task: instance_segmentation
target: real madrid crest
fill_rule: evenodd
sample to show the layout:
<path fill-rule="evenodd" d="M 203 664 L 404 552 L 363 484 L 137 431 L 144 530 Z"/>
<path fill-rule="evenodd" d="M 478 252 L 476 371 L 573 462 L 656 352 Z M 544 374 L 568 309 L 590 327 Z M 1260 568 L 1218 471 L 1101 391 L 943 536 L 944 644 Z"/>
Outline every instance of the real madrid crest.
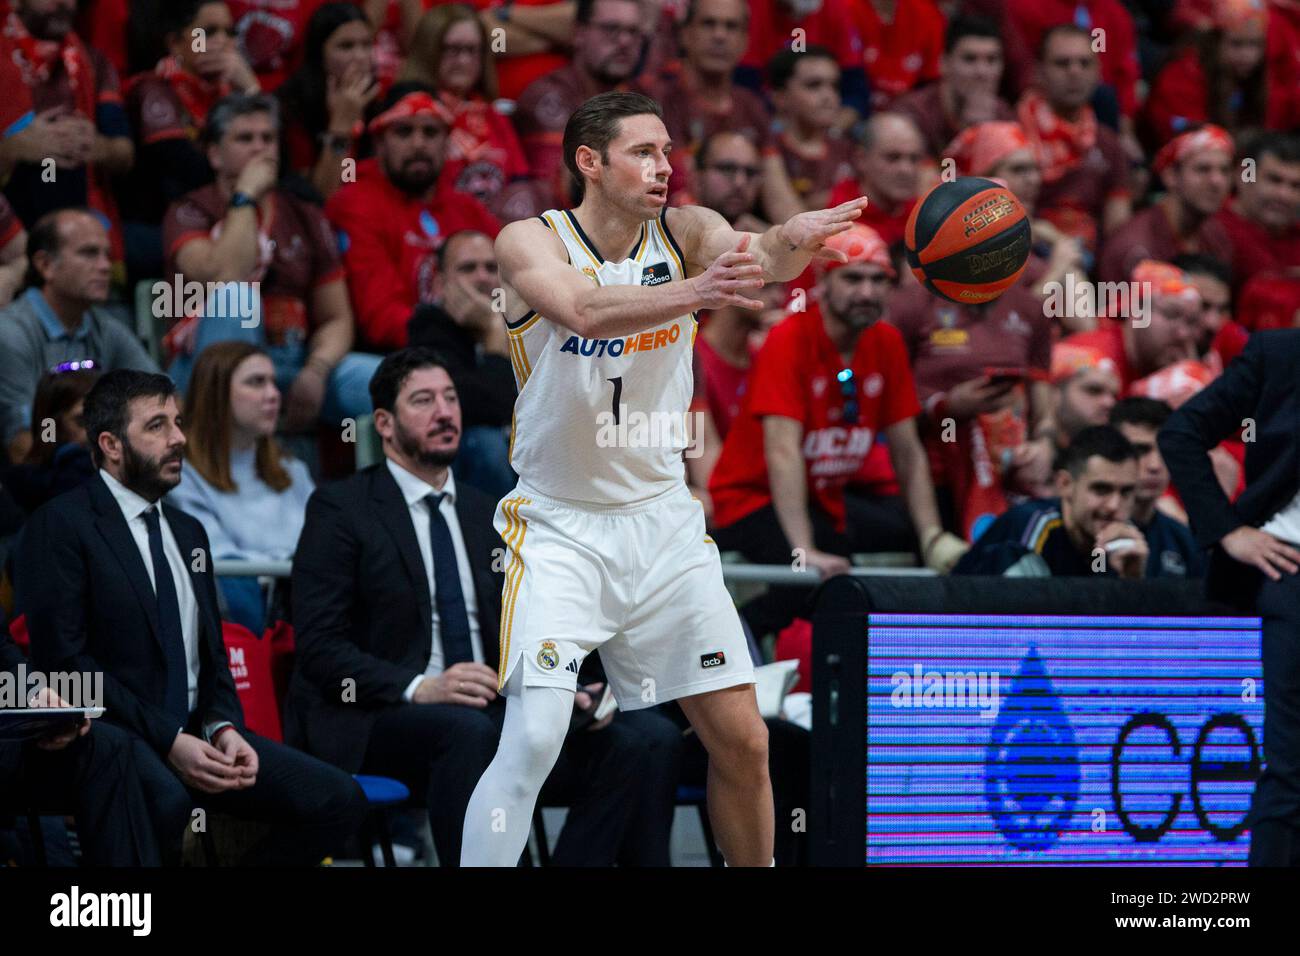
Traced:
<path fill-rule="evenodd" d="M 543 641 L 540 649 L 537 654 L 537 663 L 542 669 L 549 670 L 553 670 L 558 666 L 559 660 L 559 655 L 554 641 Z"/>
<path fill-rule="evenodd" d="M 581 271 L 594 282 L 598 284 L 597 273 L 591 266 L 584 266 Z"/>

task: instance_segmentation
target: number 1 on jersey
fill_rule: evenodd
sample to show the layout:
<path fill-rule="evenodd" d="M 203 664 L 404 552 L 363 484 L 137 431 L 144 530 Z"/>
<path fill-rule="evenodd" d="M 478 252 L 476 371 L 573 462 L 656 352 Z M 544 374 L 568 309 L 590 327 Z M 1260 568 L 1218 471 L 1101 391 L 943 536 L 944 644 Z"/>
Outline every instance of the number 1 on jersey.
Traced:
<path fill-rule="evenodd" d="M 620 402 L 622 387 L 622 376 L 617 376 L 606 380 L 612 383 L 613 387 L 613 397 L 612 401 L 614 421 L 615 426 L 620 423 Z"/>

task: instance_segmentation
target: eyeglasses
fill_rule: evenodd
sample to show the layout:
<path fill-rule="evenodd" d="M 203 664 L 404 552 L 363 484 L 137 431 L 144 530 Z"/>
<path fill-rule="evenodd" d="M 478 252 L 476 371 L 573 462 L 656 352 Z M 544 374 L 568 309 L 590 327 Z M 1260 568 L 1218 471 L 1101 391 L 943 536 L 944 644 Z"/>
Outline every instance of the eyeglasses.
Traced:
<path fill-rule="evenodd" d="M 729 179 L 734 179 L 739 174 L 743 174 L 746 179 L 756 179 L 762 175 L 762 168 L 758 166 L 744 165 L 728 162 L 718 162 L 708 165 L 709 170 Z"/>
<path fill-rule="evenodd" d="M 857 398 L 854 373 L 851 368 L 845 368 L 836 375 L 840 384 L 841 394 L 844 400 L 843 422 L 849 425 L 857 425 L 859 416 L 859 406 Z"/>
<path fill-rule="evenodd" d="M 49 369 L 51 374 L 61 374 L 71 372 L 93 370 L 98 367 L 97 363 L 92 359 L 85 359 L 61 363 Z"/>
<path fill-rule="evenodd" d="M 600 33 L 606 39 L 612 41 L 625 35 L 632 39 L 639 39 L 642 35 L 642 28 L 638 25 L 626 25 L 608 22 L 604 23 L 591 22 L 589 26 Z"/>
<path fill-rule="evenodd" d="M 445 44 L 442 48 L 442 56 L 447 59 L 454 56 L 473 57 L 478 57 L 481 52 L 481 45 L 477 43 L 472 44 Z"/>

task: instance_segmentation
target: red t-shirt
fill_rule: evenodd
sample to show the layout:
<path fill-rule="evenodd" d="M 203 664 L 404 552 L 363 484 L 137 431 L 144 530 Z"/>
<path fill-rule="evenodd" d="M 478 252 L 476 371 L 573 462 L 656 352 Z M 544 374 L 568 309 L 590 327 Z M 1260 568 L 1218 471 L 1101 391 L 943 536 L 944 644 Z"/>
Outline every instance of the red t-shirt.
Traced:
<path fill-rule="evenodd" d="M 257 76 L 263 91 L 273 92 L 301 62 L 307 24 L 313 14 L 327 0 L 225 0 L 234 21 L 240 49 Z"/>
<path fill-rule="evenodd" d="M 476 97 L 453 104 L 455 118 L 440 175 L 440 190 L 450 190 L 472 196 L 486 207 L 490 206 L 505 186 L 514 180 L 528 175 L 529 168 L 518 138 L 509 120 L 483 99 Z"/>
<path fill-rule="evenodd" d="M 914 0 L 897 4 L 893 23 L 883 23 L 870 0 L 860 0 L 853 5 L 855 23 L 863 41 L 863 64 L 871 82 L 873 111 L 885 109 L 893 98 L 921 84 L 939 79 L 939 60 L 943 51 L 945 19 L 932 0 Z"/>
<path fill-rule="evenodd" d="M 770 331 L 756 358 L 740 415 L 733 424 L 709 484 L 717 526 L 728 526 L 772 501 L 763 444 L 763 417 L 774 414 L 800 421 L 809 500 L 828 512 L 840 532 L 846 529 L 844 487 L 861 469 L 880 431 L 919 412 L 916 391 L 901 335 L 893 326 L 878 321 L 859 336 L 851 364 L 859 409 L 857 425 L 842 424 L 846 401 L 836 376 L 845 366 L 825 330 L 819 306 L 813 302 L 806 312 L 790 315 Z"/>
<path fill-rule="evenodd" d="M 694 347 L 700 373 L 703 379 L 707 406 L 712 416 L 720 438 L 725 439 L 735 418 L 739 415 L 751 367 L 736 366 L 720 354 L 709 344 L 704 335 L 698 335 Z"/>
<path fill-rule="evenodd" d="M 258 208 L 259 259 L 253 273 L 245 281 L 260 281 L 262 316 L 269 345 L 284 345 L 306 340 L 315 324 L 311 311 L 312 294 L 317 288 L 343 278 L 344 272 L 331 228 L 319 208 L 286 192 L 274 191 L 271 212 L 265 219 Z M 163 241 L 166 260 L 164 271 L 168 277 L 181 272 L 176 259 L 184 245 L 198 238 L 217 240 L 229 206 L 215 183 L 191 192 L 169 207 L 163 221 Z"/>
<path fill-rule="evenodd" d="M 75 31 L 87 44 L 102 53 L 113 66 L 120 76 L 125 76 L 129 73 L 128 52 L 128 26 L 130 15 L 130 0 L 92 0 L 81 4 Z"/>
<path fill-rule="evenodd" d="M 904 238 L 907 221 L 917 201 L 915 198 L 906 201 L 896 213 L 888 213 L 879 205 L 870 202 L 857 221 L 875 230 L 888 247 Z M 839 181 L 833 189 L 828 204 L 828 209 L 838 205 L 866 195 L 856 177 Z"/>
<path fill-rule="evenodd" d="M 1196 252 L 1213 257 L 1228 264 L 1232 257 L 1232 244 L 1222 224 L 1213 217 L 1206 219 L 1188 241 L 1180 244 L 1163 206 L 1153 205 L 1135 215 L 1114 233 L 1105 239 L 1096 275 L 1101 282 L 1127 282 L 1137 264 L 1146 258 L 1169 263 L 1180 254 Z"/>
<path fill-rule="evenodd" d="M 1128 196 L 1128 160 L 1117 134 L 1107 126 L 1098 125 L 1095 144 L 1083 154 L 1082 158 L 1054 182 L 1044 182 L 1036 206 L 1035 215 L 1049 222 L 1067 235 L 1081 239 L 1092 251 L 1096 249 L 1106 204 L 1111 198 Z"/>
<path fill-rule="evenodd" d="M 765 71 L 768 63 L 775 54 L 790 44 L 796 36 L 795 28 L 803 30 L 803 41 L 809 46 L 817 45 L 828 48 L 835 56 L 842 69 L 857 69 L 863 66 L 863 41 L 857 28 L 849 0 L 825 0 L 817 11 L 799 20 L 790 16 L 784 6 L 775 1 L 750 3 L 749 43 L 739 65 Z"/>
<path fill-rule="evenodd" d="M 517 101 L 528 86 L 538 79 L 570 63 L 570 58 L 560 53 L 552 52 L 518 55 L 511 55 L 507 51 L 494 55 L 498 86 L 498 96 Z M 548 5 L 556 0 L 515 0 L 515 7 L 539 6 Z M 498 0 L 472 0 L 474 6 L 481 10 L 500 5 Z M 440 4 L 443 0 L 422 0 L 426 11 Z"/>
<path fill-rule="evenodd" d="M 1238 291 L 1258 272 L 1266 270 L 1282 270 L 1300 266 L 1300 224 L 1294 224 L 1282 235 L 1274 235 L 1262 226 L 1244 217 L 1236 208 L 1236 200 L 1231 200 L 1213 218 L 1225 229 L 1231 242 L 1232 252 L 1231 264 L 1234 289 Z"/>
<path fill-rule="evenodd" d="M 357 181 L 343 186 L 327 200 L 325 212 L 338 233 L 339 248 L 343 255 L 359 338 L 366 347 L 386 352 L 407 345 L 407 324 L 415 305 L 433 300 L 432 282 L 436 271 L 436 252 L 448 236 L 463 229 L 475 229 L 495 238 L 500 224 L 472 197 L 440 190 L 430 202 L 406 195 L 388 181 L 374 158 L 357 165 Z"/>

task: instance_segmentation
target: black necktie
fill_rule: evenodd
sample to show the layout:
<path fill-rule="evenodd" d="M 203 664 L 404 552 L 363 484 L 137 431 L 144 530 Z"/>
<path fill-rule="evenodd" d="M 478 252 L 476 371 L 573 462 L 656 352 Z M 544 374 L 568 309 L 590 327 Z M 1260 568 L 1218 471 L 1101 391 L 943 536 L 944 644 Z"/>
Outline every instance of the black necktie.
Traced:
<path fill-rule="evenodd" d="M 440 625 L 439 629 L 444 658 L 444 669 L 454 664 L 474 660 L 470 638 L 470 629 L 454 546 L 447 522 L 440 512 L 439 504 L 446 494 L 431 493 L 424 498 L 430 513 L 430 536 L 437 609 Z"/>
<path fill-rule="evenodd" d="M 164 708 L 183 727 L 189 715 L 188 694 L 189 667 L 183 636 L 178 597 L 170 566 L 165 555 L 158 509 L 152 506 L 142 514 L 147 527 L 149 544 L 154 573 L 160 636 L 165 658 L 167 676 Z"/>

